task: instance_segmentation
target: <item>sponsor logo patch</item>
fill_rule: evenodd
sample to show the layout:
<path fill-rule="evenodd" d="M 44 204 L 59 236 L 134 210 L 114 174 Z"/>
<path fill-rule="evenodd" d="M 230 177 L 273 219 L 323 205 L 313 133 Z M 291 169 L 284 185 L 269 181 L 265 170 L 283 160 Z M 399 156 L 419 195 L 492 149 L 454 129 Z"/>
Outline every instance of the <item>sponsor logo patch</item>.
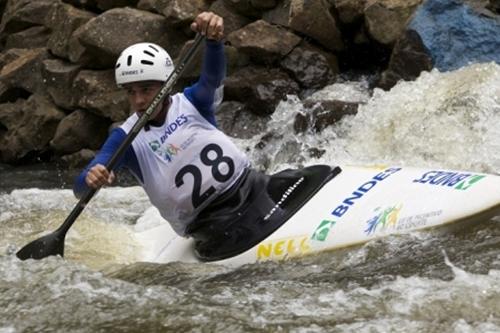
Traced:
<path fill-rule="evenodd" d="M 482 179 L 486 177 L 485 175 L 481 175 L 468 173 L 464 173 L 448 171 L 442 171 L 436 170 L 434 171 L 430 171 L 425 173 L 418 179 L 413 180 L 413 182 L 418 183 L 445 187 L 452 188 L 456 190 L 467 190 Z"/>
<path fill-rule="evenodd" d="M 326 240 L 331 228 L 335 225 L 336 221 L 327 220 L 323 220 L 314 232 L 311 238 L 313 240 L 321 241 L 325 241 Z"/>
<path fill-rule="evenodd" d="M 398 166 L 393 168 L 388 168 L 379 173 L 378 173 L 369 180 L 361 185 L 348 196 L 343 199 L 341 203 L 337 205 L 333 211 L 330 212 L 334 219 L 335 220 L 325 219 L 320 223 L 311 237 L 313 240 L 324 241 L 327 239 L 330 229 L 338 222 L 338 218 L 342 217 L 363 198 L 365 194 L 387 178 L 401 170 Z"/>
<path fill-rule="evenodd" d="M 182 149 L 172 144 L 166 144 L 162 145 L 158 140 L 153 140 L 155 141 L 149 142 L 149 145 L 153 152 L 158 155 L 158 156 L 164 160 L 169 162 L 170 164 L 174 158 Z"/>
<path fill-rule="evenodd" d="M 374 234 L 377 230 L 382 231 L 389 228 L 394 228 L 397 224 L 399 219 L 399 215 L 402 208 L 401 203 L 400 205 L 384 208 L 379 207 L 375 209 L 375 215 L 367 221 L 367 228 L 365 231 L 366 235 Z"/>
<path fill-rule="evenodd" d="M 298 256 L 306 254 L 312 251 L 309 242 L 308 236 L 297 236 L 299 237 L 286 238 L 260 243 L 257 248 L 257 260 L 280 259 L 284 259 Z"/>

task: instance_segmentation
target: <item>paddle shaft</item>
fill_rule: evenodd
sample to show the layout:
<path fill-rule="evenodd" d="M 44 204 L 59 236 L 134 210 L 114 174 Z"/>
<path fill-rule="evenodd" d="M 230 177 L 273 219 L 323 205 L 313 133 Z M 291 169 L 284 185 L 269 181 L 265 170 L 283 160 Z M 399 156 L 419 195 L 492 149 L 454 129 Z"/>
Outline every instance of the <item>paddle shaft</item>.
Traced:
<path fill-rule="evenodd" d="M 109 171 L 113 170 L 119 160 L 143 127 L 144 127 L 160 102 L 169 94 L 180 76 L 182 75 L 186 67 L 192 59 L 196 52 L 204 37 L 200 34 L 197 34 L 192 45 L 181 59 L 171 74 L 170 74 L 165 83 L 159 92 L 155 97 L 147 109 L 136 122 L 124 140 L 105 166 Z M 62 225 L 56 230 L 56 232 L 65 234 L 70 228 L 92 198 L 97 193 L 98 189 L 89 188 L 73 209 Z"/>

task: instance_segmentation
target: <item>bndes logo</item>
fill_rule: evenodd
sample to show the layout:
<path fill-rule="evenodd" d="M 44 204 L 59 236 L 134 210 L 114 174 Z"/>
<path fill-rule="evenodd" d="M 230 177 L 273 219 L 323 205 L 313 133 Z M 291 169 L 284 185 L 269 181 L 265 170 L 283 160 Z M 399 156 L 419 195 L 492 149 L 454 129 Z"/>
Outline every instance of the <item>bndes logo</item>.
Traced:
<path fill-rule="evenodd" d="M 139 74 L 138 70 L 133 70 L 129 71 L 122 71 L 121 74 L 123 76 L 131 75 L 135 75 Z"/>

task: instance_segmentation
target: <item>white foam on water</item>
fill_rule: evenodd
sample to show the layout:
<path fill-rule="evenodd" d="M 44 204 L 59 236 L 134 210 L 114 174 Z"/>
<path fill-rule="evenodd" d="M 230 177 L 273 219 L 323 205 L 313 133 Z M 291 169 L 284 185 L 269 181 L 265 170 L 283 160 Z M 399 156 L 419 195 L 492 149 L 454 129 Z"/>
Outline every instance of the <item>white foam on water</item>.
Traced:
<path fill-rule="evenodd" d="M 254 148 L 262 138 L 261 134 L 245 141 L 237 140 L 240 146 L 250 152 L 251 159 L 259 168 L 274 171 L 289 167 L 321 163 L 332 164 L 390 164 L 421 167 L 436 167 L 467 170 L 497 174 L 500 170 L 500 116 L 500 65 L 493 63 L 471 65 L 452 72 L 442 73 L 436 70 L 422 73 L 417 80 L 409 82 L 402 81 L 389 91 L 375 89 L 371 98 L 363 88 L 366 84 L 355 82 L 331 85 L 313 94 L 317 99 L 350 101 L 357 100 L 361 103 L 356 116 L 344 116 L 341 121 L 324 129 L 321 133 L 308 132 L 296 134 L 293 126 L 296 113 L 308 113 L 297 96 L 290 96 L 279 104 L 267 128 L 274 135 L 266 138 L 264 148 Z M 310 157 L 309 148 L 324 149 L 324 155 L 319 158 Z"/>

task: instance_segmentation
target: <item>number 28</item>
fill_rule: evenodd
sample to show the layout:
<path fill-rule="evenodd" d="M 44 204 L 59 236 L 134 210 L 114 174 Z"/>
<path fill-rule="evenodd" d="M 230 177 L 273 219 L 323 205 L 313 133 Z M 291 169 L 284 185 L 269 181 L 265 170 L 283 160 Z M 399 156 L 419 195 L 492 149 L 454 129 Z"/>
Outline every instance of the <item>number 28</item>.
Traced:
<path fill-rule="evenodd" d="M 203 148 L 200 154 L 201 161 L 204 165 L 211 166 L 211 172 L 214 179 L 221 183 L 229 180 L 234 173 L 235 169 L 233 160 L 229 156 L 224 156 L 222 148 L 216 144 L 209 144 Z M 198 207 L 209 197 L 215 192 L 215 188 L 211 186 L 201 194 L 202 174 L 199 168 L 194 165 L 190 164 L 181 168 L 175 177 L 175 183 L 178 188 L 185 184 L 183 179 L 186 174 L 190 174 L 194 177 L 194 181 L 192 193 L 192 203 L 194 208 Z M 226 164 L 228 167 L 228 171 L 224 174 L 219 171 L 219 164 Z M 215 158 L 211 159 L 208 154 L 211 152 L 215 152 Z"/>

